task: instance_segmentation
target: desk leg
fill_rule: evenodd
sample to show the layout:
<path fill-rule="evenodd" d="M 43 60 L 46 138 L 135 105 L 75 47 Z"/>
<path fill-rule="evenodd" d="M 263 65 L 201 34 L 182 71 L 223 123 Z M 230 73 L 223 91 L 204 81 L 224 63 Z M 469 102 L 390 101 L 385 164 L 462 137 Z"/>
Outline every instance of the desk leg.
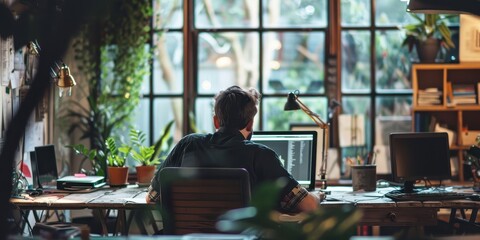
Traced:
<path fill-rule="evenodd" d="M 126 226 L 126 210 L 124 209 L 119 209 L 118 211 L 115 230 L 114 236 L 115 235 L 120 232 L 123 236 L 127 236 L 128 234 L 128 230 Z"/>
<path fill-rule="evenodd" d="M 108 217 L 108 213 L 106 216 L 105 211 L 106 210 L 100 209 L 93 209 L 92 212 L 94 216 L 98 219 L 99 219 L 101 226 L 102 230 L 101 231 L 101 235 L 104 236 L 108 236 L 108 230 L 106 220 L 107 222 L 106 218 Z"/>
<path fill-rule="evenodd" d="M 474 210 L 473 208 L 470 216 L 470 223 L 475 223 L 478 212 L 478 210 L 476 207 Z"/>
<path fill-rule="evenodd" d="M 147 230 L 145 225 L 145 221 L 147 221 L 147 223 L 151 224 L 153 229 L 154 233 L 158 232 L 158 229 L 156 225 L 152 214 L 150 210 L 142 209 L 138 210 L 135 210 L 135 214 L 134 217 L 136 224 L 139 229 L 141 234 L 143 235 L 147 235 L 149 234 Z"/>

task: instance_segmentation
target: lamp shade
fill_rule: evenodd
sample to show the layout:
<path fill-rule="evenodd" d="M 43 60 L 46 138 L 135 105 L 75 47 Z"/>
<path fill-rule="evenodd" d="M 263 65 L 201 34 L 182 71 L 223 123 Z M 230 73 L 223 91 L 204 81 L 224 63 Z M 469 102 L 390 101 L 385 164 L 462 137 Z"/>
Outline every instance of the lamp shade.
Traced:
<path fill-rule="evenodd" d="M 407 11 L 412 12 L 420 13 L 441 14 L 453 14 L 468 13 L 478 15 L 480 15 L 480 0 L 410 0 L 407 7 Z"/>
<path fill-rule="evenodd" d="M 56 83 L 56 84 L 60 89 L 59 93 L 60 97 L 63 95 L 63 91 L 68 91 L 68 95 L 71 95 L 71 88 L 76 85 L 76 83 L 73 77 L 70 73 L 70 70 L 68 66 L 64 64 L 63 64 L 59 71 L 58 75 L 58 79 Z"/>
<path fill-rule="evenodd" d="M 291 91 L 288 95 L 288 98 L 286 104 L 285 102 L 284 110 L 287 111 L 293 110 L 297 110 L 301 109 L 300 105 L 299 104 L 296 100 L 297 99 L 296 95 L 292 92 Z"/>

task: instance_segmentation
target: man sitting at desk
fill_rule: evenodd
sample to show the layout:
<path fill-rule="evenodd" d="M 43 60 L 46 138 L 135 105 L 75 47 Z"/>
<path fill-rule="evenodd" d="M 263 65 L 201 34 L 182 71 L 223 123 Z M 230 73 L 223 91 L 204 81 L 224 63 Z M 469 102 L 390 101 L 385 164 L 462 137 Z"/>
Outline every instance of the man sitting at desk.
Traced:
<path fill-rule="evenodd" d="M 283 178 L 286 183 L 282 189 L 277 209 L 285 213 L 294 213 L 304 211 L 312 211 L 318 208 L 320 200 L 318 196 L 310 193 L 297 182 L 283 167 L 277 154 L 271 149 L 263 145 L 250 141 L 253 131 L 254 118 L 256 114 L 260 96 L 256 89 L 244 90 L 237 86 L 233 86 L 219 92 L 215 97 L 214 115 L 213 119 L 216 132 L 212 134 L 190 134 L 181 139 L 161 165 L 159 171 L 165 167 L 210 167 L 243 168 L 249 172 L 250 181 L 253 188 L 265 181 L 273 181 Z M 146 198 L 147 203 L 158 201 L 160 188 L 158 171 L 153 179 Z"/>

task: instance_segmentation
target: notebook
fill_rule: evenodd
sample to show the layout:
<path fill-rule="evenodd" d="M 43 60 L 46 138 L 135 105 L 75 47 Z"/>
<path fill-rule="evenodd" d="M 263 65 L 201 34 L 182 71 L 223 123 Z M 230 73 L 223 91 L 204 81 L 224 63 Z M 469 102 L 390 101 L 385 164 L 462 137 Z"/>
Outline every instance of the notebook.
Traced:
<path fill-rule="evenodd" d="M 251 141 L 265 145 L 274 150 L 279 156 L 286 170 L 298 181 L 300 185 L 311 191 L 315 190 L 316 159 L 317 141 L 317 131 L 258 131 L 253 133 Z"/>

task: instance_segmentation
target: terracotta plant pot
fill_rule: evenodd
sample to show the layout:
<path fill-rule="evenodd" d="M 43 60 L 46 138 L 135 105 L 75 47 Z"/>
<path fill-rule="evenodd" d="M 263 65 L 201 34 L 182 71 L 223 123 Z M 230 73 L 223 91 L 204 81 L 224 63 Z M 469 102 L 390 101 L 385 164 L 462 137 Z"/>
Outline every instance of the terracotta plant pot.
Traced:
<path fill-rule="evenodd" d="M 128 167 L 108 167 L 107 170 L 108 171 L 109 185 L 113 187 L 124 186 L 128 185 Z"/>
<path fill-rule="evenodd" d="M 156 166 L 136 166 L 137 178 L 138 184 L 150 184 L 151 180 L 154 176 L 156 168 Z"/>

